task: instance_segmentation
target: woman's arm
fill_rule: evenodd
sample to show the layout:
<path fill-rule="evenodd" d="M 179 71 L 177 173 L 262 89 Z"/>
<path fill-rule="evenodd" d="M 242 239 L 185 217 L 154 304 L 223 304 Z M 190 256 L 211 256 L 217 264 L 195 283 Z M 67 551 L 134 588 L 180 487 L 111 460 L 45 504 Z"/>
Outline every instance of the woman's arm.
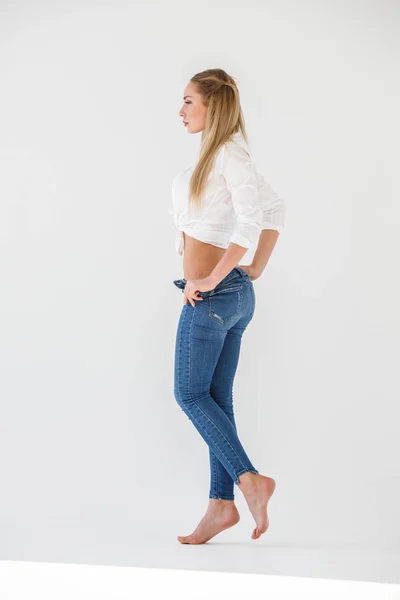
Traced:
<path fill-rule="evenodd" d="M 222 172 L 225 179 L 227 188 L 231 195 L 232 204 L 236 215 L 236 223 L 228 246 L 222 258 L 211 272 L 210 277 L 218 283 L 238 264 L 251 246 L 256 243 L 260 235 L 262 227 L 262 209 L 259 191 L 257 174 L 251 157 L 245 149 L 235 144 L 226 144 L 224 150 Z"/>
<path fill-rule="evenodd" d="M 234 267 L 238 266 L 240 261 L 247 252 L 248 248 L 239 245 L 235 243 L 231 242 L 220 260 L 215 267 L 211 273 L 209 277 L 213 280 L 216 286 Z"/>
<path fill-rule="evenodd" d="M 266 266 L 278 239 L 279 231 L 271 229 L 266 229 L 261 232 L 259 239 L 257 248 L 250 266 L 253 269 L 252 278 L 256 279 L 260 277 Z"/>

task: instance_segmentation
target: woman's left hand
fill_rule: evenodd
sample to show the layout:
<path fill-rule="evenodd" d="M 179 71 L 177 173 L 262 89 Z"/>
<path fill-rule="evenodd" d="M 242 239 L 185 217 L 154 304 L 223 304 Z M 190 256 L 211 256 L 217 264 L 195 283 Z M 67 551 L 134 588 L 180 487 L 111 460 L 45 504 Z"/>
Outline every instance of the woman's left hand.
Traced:
<path fill-rule="evenodd" d="M 184 304 L 186 304 L 188 300 L 194 308 L 195 304 L 194 300 L 204 300 L 199 295 L 198 297 L 198 292 L 204 292 L 209 291 L 215 288 L 218 283 L 217 277 L 209 276 L 203 279 L 187 280 L 184 290 Z"/>

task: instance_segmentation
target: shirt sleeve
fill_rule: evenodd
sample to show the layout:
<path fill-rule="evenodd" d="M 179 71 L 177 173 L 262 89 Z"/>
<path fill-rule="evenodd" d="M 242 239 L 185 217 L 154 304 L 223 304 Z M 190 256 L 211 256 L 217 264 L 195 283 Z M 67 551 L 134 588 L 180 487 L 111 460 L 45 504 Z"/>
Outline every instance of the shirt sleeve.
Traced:
<path fill-rule="evenodd" d="M 226 182 L 227 188 L 231 195 L 231 200 L 237 219 L 230 241 L 248 249 L 256 243 L 262 230 L 262 208 L 258 185 L 256 169 L 251 157 L 245 149 L 238 145 L 228 143 L 225 148 L 222 172 Z"/>
<path fill-rule="evenodd" d="M 277 193 L 261 175 L 259 175 L 260 179 L 260 197 L 262 208 L 262 230 L 271 229 L 281 232 L 283 230 L 285 222 L 286 208 L 284 199 L 280 196 Z"/>

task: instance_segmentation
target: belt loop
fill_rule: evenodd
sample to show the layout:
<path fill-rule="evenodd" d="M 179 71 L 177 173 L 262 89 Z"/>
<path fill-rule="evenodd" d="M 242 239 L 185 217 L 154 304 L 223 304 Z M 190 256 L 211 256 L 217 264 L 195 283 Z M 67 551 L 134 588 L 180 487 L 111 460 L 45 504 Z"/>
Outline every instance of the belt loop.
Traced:
<path fill-rule="evenodd" d="M 235 267 L 235 268 L 239 273 L 242 278 L 249 278 L 249 276 L 244 270 L 239 267 Z"/>
<path fill-rule="evenodd" d="M 239 273 L 242 278 L 244 277 L 242 270 L 238 267 L 235 267 L 235 270 Z"/>

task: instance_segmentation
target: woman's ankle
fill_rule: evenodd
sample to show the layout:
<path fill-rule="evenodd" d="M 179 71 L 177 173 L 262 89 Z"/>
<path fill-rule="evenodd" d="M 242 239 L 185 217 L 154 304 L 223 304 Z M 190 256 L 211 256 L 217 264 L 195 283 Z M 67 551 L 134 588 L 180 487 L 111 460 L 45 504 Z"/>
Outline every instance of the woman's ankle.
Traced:
<path fill-rule="evenodd" d="M 256 483 L 257 479 L 260 475 L 252 472 L 252 471 L 248 471 L 238 476 L 239 482 L 238 486 L 243 490 L 244 489 L 253 487 Z"/>
<path fill-rule="evenodd" d="M 228 505 L 233 503 L 234 501 L 234 499 L 215 498 L 209 498 L 209 504 L 218 505 Z"/>

